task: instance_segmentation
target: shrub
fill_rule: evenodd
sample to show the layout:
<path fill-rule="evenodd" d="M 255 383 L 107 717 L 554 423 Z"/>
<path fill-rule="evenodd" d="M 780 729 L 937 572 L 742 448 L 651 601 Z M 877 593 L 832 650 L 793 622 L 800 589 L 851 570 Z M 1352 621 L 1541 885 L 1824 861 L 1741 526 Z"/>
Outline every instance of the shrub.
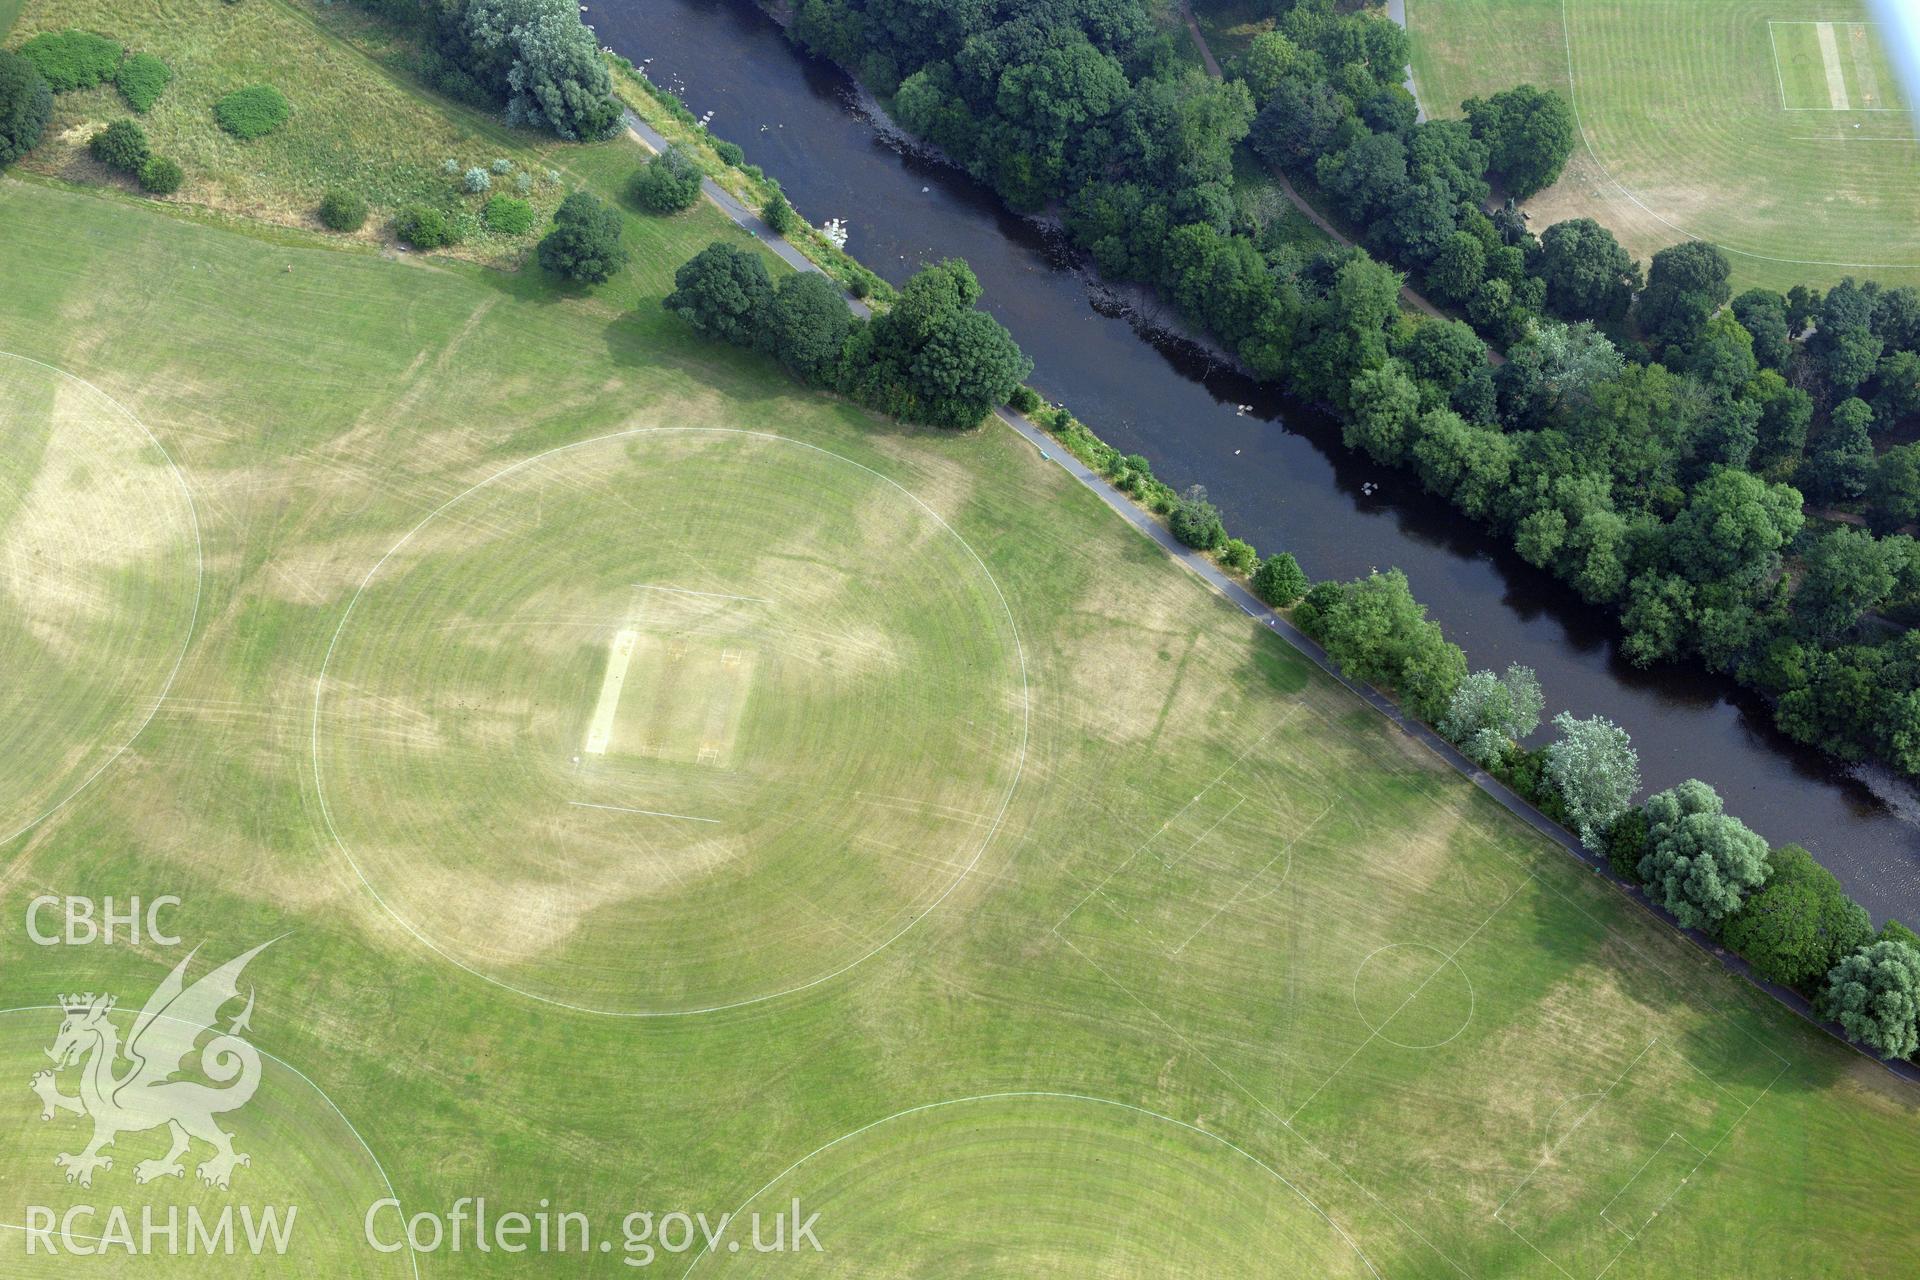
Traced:
<path fill-rule="evenodd" d="M 1258 556 L 1253 546 L 1241 539 L 1230 537 L 1215 551 L 1216 558 L 1223 567 L 1235 573 L 1246 574 L 1252 572 L 1258 563 Z"/>
<path fill-rule="evenodd" d="M 137 112 L 145 114 L 158 99 L 170 80 L 172 74 L 166 63 L 151 54 L 136 53 L 121 64 L 115 77 L 115 83 L 129 106 Z"/>
<path fill-rule="evenodd" d="M 52 93 L 46 79 L 34 63 L 13 53 L 0 50 L 0 170 L 31 150 L 40 140 L 51 113 Z"/>
<path fill-rule="evenodd" d="M 134 175 L 152 154 L 147 137 L 139 125 L 129 120 L 115 121 L 93 135 L 89 142 L 89 149 L 95 159 L 111 168 Z"/>
<path fill-rule="evenodd" d="M 1010 407 L 1024 415 L 1032 414 L 1041 408 L 1043 402 L 1039 394 L 1030 387 L 1023 385 L 1015 388 L 1008 401 Z"/>
<path fill-rule="evenodd" d="M 731 167 L 738 168 L 742 167 L 745 162 L 744 152 L 738 145 L 724 139 L 714 139 L 712 144 L 714 151 L 724 163 Z"/>
<path fill-rule="evenodd" d="M 534 184 L 532 175 L 524 171 L 514 174 L 514 188 L 517 193 L 524 196 L 531 192 Z"/>
<path fill-rule="evenodd" d="M 404 210 L 395 218 L 394 227 L 397 237 L 403 242 L 417 249 L 433 249 L 452 243 L 453 233 L 447 219 L 439 210 L 424 206 L 414 206 Z"/>
<path fill-rule="evenodd" d="M 323 197 L 319 207 L 319 216 L 321 223 L 333 231 L 350 232 L 358 230 L 364 223 L 368 214 L 366 201 L 357 194 L 336 189 L 328 191 Z"/>
<path fill-rule="evenodd" d="M 1252 589 L 1261 600 L 1271 606 L 1284 607 L 1291 605 L 1305 593 L 1309 584 L 1306 576 L 1291 553 L 1282 552 L 1266 557 L 1253 576 Z"/>
<path fill-rule="evenodd" d="M 443 172 L 450 176 L 459 174 L 461 171 L 461 167 L 457 159 L 449 157 L 443 160 L 441 167 Z"/>
<path fill-rule="evenodd" d="M 476 166 L 466 169 L 463 180 L 463 186 L 468 193 L 477 194 L 485 193 L 491 189 L 491 178 L 485 169 Z"/>
<path fill-rule="evenodd" d="M 59 33 L 44 33 L 33 37 L 20 46 L 18 53 L 36 66 L 54 93 L 96 86 L 114 76 L 123 55 L 122 46 L 104 37 L 88 32 L 70 29 Z"/>
<path fill-rule="evenodd" d="M 582 283 L 602 283 L 626 264 L 628 253 L 621 243 L 622 225 L 619 213 L 582 190 L 568 194 L 554 214 L 554 229 L 538 244 L 538 262 L 547 270 Z"/>
<path fill-rule="evenodd" d="M 508 235 L 522 235 L 531 230 L 534 224 L 534 210 L 528 201 L 500 195 L 493 195 L 483 207 L 483 218 L 489 229 Z"/>
<path fill-rule="evenodd" d="M 692 160 L 677 147 L 671 147 L 654 157 L 633 176 L 630 189 L 633 199 L 644 209 L 657 215 L 669 215 L 688 209 L 698 200 L 702 174 Z"/>
<path fill-rule="evenodd" d="M 1196 484 L 1190 487 L 1173 508 L 1170 518 L 1171 529 L 1175 537 L 1188 547 L 1203 550 L 1212 550 L 1225 540 L 1225 531 L 1217 507 L 1208 501 L 1204 487 Z"/>
<path fill-rule="evenodd" d="M 791 204 L 782 193 L 776 191 L 770 195 L 761 210 L 763 219 L 775 233 L 784 236 L 788 234 L 799 220 Z"/>
<path fill-rule="evenodd" d="M 514 166 L 509 159 L 502 157 L 493 160 L 490 167 L 493 174 L 500 175 L 505 175 L 513 172 Z"/>
<path fill-rule="evenodd" d="M 184 172 L 178 163 L 166 157 L 152 156 L 138 168 L 138 181 L 143 190 L 153 195 L 167 195 L 176 192 L 184 182 Z"/>
<path fill-rule="evenodd" d="M 217 120 L 224 129 L 243 140 L 251 140 L 272 132 L 285 122 L 290 114 L 290 105 L 278 89 L 270 85 L 257 85 L 234 91 L 219 100 L 214 109 Z"/>

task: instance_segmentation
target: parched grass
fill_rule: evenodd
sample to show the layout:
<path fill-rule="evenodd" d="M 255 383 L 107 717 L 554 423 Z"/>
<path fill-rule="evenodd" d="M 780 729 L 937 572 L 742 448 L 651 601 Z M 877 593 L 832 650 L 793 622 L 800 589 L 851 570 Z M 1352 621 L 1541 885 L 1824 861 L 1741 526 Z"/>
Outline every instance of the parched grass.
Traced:
<path fill-rule="evenodd" d="M 1589 215 L 1610 226 L 1642 261 L 1658 248 L 1691 236 L 1711 240 L 1730 252 L 1738 284 L 1827 284 L 1845 275 L 1870 276 L 1890 284 L 1920 282 L 1920 203 L 1912 179 L 1920 151 L 1911 114 L 1892 108 L 1903 96 L 1863 3 L 1821 4 L 1806 0 L 1564 0 L 1409 0 L 1416 80 L 1429 112 L 1455 114 L 1462 99 L 1528 80 L 1574 94 L 1584 136 L 1562 182 L 1529 203 L 1536 224 Z M 1818 33 L 1833 34 L 1836 77 L 1829 74 Z"/>
<path fill-rule="evenodd" d="M 485 1194 L 492 1214 L 551 1205 L 591 1215 L 611 1253 L 421 1259 L 462 1275 L 629 1275 L 617 1224 L 633 1210 L 729 1212 L 756 1194 L 818 1210 L 825 1253 L 764 1259 L 806 1274 L 1340 1274 L 1362 1256 L 1378 1275 L 1872 1277 L 1919 1274 L 1920 1099 L 1751 989 L 1520 823 L 1166 558 L 1010 431 L 908 431 L 797 387 L 765 359 L 698 341 L 659 306 L 676 266 L 716 236 L 752 243 L 704 205 L 677 219 L 626 218 L 631 266 L 592 292 L 443 259 L 396 261 L 275 242 L 48 185 L 0 183 L 0 343 L 82 371 L 141 414 L 180 460 L 203 514 L 208 603 L 180 679 L 125 761 L 5 853 L 17 893 L 178 893 L 172 928 L 216 958 L 285 934 L 250 970 L 257 1042 L 320 1086 L 368 1141 L 410 1209 Z M 548 903 L 588 907 L 571 943 L 540 951 L 547 994 L 656 995 L 663 975 L 720 989 L 845 956 L 955 867 L 941 828 L 980 832 L 977 802 L 940 793 L 1010 712 L 978 713 L 1004 659 L 980 577 L 894 489 L 833 462 L 776 461 L 807 444 L 872 469 L 931 506 L 1004 590 L 1031 689 L 1031 739 L 1018 787 L 976 864 L 893 945 L 807 991 L 700 1017 L 594 1017 L 502 991 L 399 926 L 368 888 L 406 893 L 422 933 L 493 977 L 522 976 Z M 162 948 L 42 948 L 0 932 L 0 1009 L 89 988 L 141 1000 L 176 959 Z M 690 841 L 613 810 L 543 815 L 533 800 L 634 781 L 702 787 L 753 838 L 734 861 L 702 869 Z M 62 1194 L 30 1092 L 0 1091 L 0 1171 L 21 1196 Z M 705 590 L 797 604 L 758 629 L 691 596 L 659 633 L 630 604 L 638 584 Z M 639 424 L 763 432 L 793 443 L 664 451 L 583 443 Z M 774 785 L 767 743 L 791 743 L 783 769 L 858 777 L 872 818 L 820 820 L 820 795 Z M 235 1115 L 242 1146 L 265 1172 L 300 1169 L 303 1139 L 271 1104 Z M 602 765 L 583 750 L 619 631 L 637 633 Z M 606 198 L 639 157 L 617 144 L 566 152 L 568 173 Z M 393 1263 L 350 1244 L 311 1261 L 325 1275 Z M 328 808 L 370 856 L 364 883 L 330 837 Z M 382 556 L 441 509 L 373 580 L 364 620 L 347 606 Z M 737 867 L 742 894 L 701 895 Z M 917 675 L 862 698 L 890 670 Z M 840 726 L 878 727 L 880 750 Z"/>
<path fill-rule="evenodd" d="M 229 5 L 218 0 L 27 0 L 13 37 L 85 25 L 166 63 L 173 80 L 141 119 L 157 152 L 179 161 L 188 176 L 179 199 L 231 214 L 317 228 L 316 209 L 325 190 L 338 187 L 357 191 L 376 211 L 366 235 L 382 234 L 387 218 L 407 204 L 431 204 L 453 217 L 462 230 L 462 254 L 484 258 L 523 251 L 519 238 L 492 234 L 480 216 L 480 205 L 440 168 L 447 157 L 464 167 L 502 156 L 537 176 L 560 164 L 558 141 L 428 97 L 419 84 L 329 34 L 313 20 L 303 0 L 270 0 Z M 82 182 L 99 181 L 103 172 L 84 159 L 85 138 L 124 110 L 117 89 L 104 85 L 58 96 L 45 141 L 18 167 Z M 247 140 L 223 128 L 216 115 L 222 99 L 251 85 L 272 85 L 295 109 L 279 129 Z M 528 195 L 543 217 L 565 192 L 542 178 Z M 250 133 L 265 118 L 249 112 L 240 123 Z"/>

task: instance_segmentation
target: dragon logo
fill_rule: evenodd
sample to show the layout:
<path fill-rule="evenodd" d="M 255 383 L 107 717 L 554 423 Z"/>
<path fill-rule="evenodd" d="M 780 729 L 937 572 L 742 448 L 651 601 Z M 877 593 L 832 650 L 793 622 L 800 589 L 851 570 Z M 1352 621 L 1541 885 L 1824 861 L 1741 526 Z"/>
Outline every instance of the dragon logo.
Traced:
<path fill-rule="evenodd" d="M 221 1130 L 214 1117 L 242 1108 L 254 1095 L 262 1078 L 259 1052 L 238 1033 L 248 1029 L 255 1001 L 249 988 L 246 1006 L 221 1033 L 214 1027 L 221 1008 L 238 997 L 241 972 L 269 943 L 246 952 L 187 986 L 183 976 L 194 954 L 181 961 L 150 997 L 134 1021 L 123 1047 L 111 1016 L 114 997 L 89 993 L 60 999 L 65 1017 L 53 1045 L 45 1051 L 56 1067 L 35 1074 L 30 1088 L 41 1099 L 43 1122 L 62 1110 L 93 1118 L 95 1129 L 83 1153 L 55 1156 L 69 1183 L 90 1188 L 95 1169 L 112 1170 L 113 1159 L 100 1153 L 120 1135 L 167 1126 L 172 1143 L 164 1158 L 139 1161 L 133 1172 L 138 1183 L 185 1174 L 180 1161 L 196 1138 L 214 1148 L 214 1154 L 196 1169 L 201 1180 L 226 1191 L 235 1165 L 251 1165 L 249 1156 L 234 1151 L 232 1134 Z M 80 1066 L 77 1096 L 59 1093 L 55 1073 Z M 215 1085 L 175 1078 L 198 1048 L 198 1071 Z M 200 1037 L 211 1030 L 213 1037 L 199 1046 Z"/>

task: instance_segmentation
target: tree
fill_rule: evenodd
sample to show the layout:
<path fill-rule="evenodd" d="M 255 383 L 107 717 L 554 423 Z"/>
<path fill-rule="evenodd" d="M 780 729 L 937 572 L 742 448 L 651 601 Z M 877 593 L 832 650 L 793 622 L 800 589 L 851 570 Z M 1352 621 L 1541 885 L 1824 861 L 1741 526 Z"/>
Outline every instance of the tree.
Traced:
<path fill-rule="evenodd" d="M 1871 506 L 1871 518 L 1876 529 L 1884 532 L 1920 519 L 1920 444 L 1905 444 L 1891 449 L 1877 459 L 1867 490 L 1867 498 Z"/>
<path fill-rule="evenodd" d="M 1617 319 L 1624 316 L 1642 281 L 1640 268 L 1619 244 L 1612 233 L 1591 218 L 1578 218 L 1557 223 L 1547 228 L 1540 238 L 1540 250 L 1535 270 L 1547 285 L 1547 305 L 1567 319 Z"/>
<path fill-rule="evenodd" d="M 358 194 L 338 189 L 332 189 L 325 194 L 319 206 L 318 215 L 322 224 L 333 231 L 350 232 L 358 230 L 364 224 L 368 214 L 367 203 Z"/>
<path fill-rule="evenodd" d="M 1783 370 L 1792 354 L 1792 344 L 1788 321 L 1786 299 L 1778 293 L 1770 290 L 1755 288 L 1742 293 L 1731 302 L 1734 315 L 1752 336 L 1754 353 L 1760 364 L 1767 369 Z"/>
<path fill-rule="evenodd" d="M 1490 769 L 1498 764 L 1510 746 L 1537 730 L 1545 701 L 1533 669 L 1514 663 L 1501 678 L 1489 670 L 1478 671 L 1462 680 L 1437 728 L 1477 764 Z"/>
<path fill-rule="evenodd" d="M 52 94 L 46 79 L 33 63 L 13 52 L 0 50 L 0 171 L 4 169 L 37 145 L 51 116 Z"/>
<path fill-rule="evenodd" d="M 592 284 L 602 283 L 626 265 L 628 253 L 621 243 L 622 224 L 619 212 L 583 190 L 567 194 L 554 214 L 554 228 L 538 243 L 537 258 L 544 269 L 576 281 Z"/>
<path fill-rule="evenodd" d="M 797 214 L 783 193 L 777 190 L 769 195 L 761 210 L 761 217 L 775 233 L 782 236 L 788 235 L 800 221 Z"/>
<path fill-rule="evenodd" d="M 1863 530 L 1843 527 L 1828 531 L 1815 540 L 1805 555 L 1805 572 L 1793 597 L 1793 611 L 1815 637 L 1825 639 L 1843 632 L 1887 598 L 1896 586 L 1891 548 Z"/>
<path fill-rule="evenodd" d="M 1822 502 L 1846 501 L 1859 496 L 1864 490 L 1876 461 L 1869 431 L 1874 416 L 1869 405 L 1855 396 L 1833 408 L 1828 426 L 1803 472 L 1811 496 Z"/>
<path fill-rule="evenodd" d="M 147 137 L 139 125 L 129 119 L 112 123 L 93 134 L 89 142 L 89 150 L 95 159 L 110 168 L 134 175 L 152 154 Z"/>
<path fill-rule="evenodd" d="M 1186 546 L 1201 550 L 1210 550 L 1220 545 L 1226 538 L 1224 526 L 1217 507 L 1207 500 L 1205 487 L 1195 484 L 1178 498 L 1169 514 L 1169 524 L 1174 535 Z"/>
<path fill-rule="evenodd" d="M 703 175 L 693 160 L 677 146 L 669 146 L 666 150 L 656 155 L 634 174 L 629 187 L 632 198 L 644 209 L 658 215 L 669 215 L 683 211 L 698 201 Z"/>
<path fill-rule="evenodd" d="M 1283 81 L 1304 68 L 1306 55 L 1291 39 L 1277 31 L 1266 31 L 1255 36 L 1242 60 L 1239 70 L 1257 102 L 1265 103 Z"/>
<path fill-rule="evenodd" d="M 1725 921 L 1723 936 L 1727 944 L 1750 962 L 1764 978 L 1802 989 L 1825 976 L 1843 957 L 1873 940 L 1872 922 L 1866 910 L 1847 896 L 1837 879 L 1799 845 L 1789 844 L 1769 852 L 1766 885 Z"/>
<path fill-rule="evenodd" d="M 1523 200 L 1556 181 L 1572 151 L 1575 139 L 1575 123 L 1568 101 L 1556 91 L 1523 84 L 1485 99 L 1468 99 L 1462 107 L 1476 137 L 1489 144 L 1491 172 L 1500 179 L 1515 199 Z"/>
<path fill-rule="evenodd" d="M 1685 509 L 1674 519 L 1666 535 L 1666 557 L 1676 572 L 1695 583 L 1729 583 L 1746 588 L 1757 585 L 1777 568 L 1780 550 L 1798 534 L 1804 522 L 1800 495 L 1788 485 L 1768 483 L 1748 471 L 1719 466 L 1693 489 Z"/>
<path fill-rule="evenodd" d="M 1874 296 L 1849 277 L 1828 291 L 1820 309 L 1817 325 L 1807 345 L 1838 398 L 1850 396 L 1875 373 L 1885 342 L 1872 329 Z"/>
<path fill-rule="evenodd" d="M 784 278 L 774 292 L 763 330 L 765 344 L 774 356 L 810 384 L 825 385 L 834 381 L 854 319 L 837 287 L 826 276 L 812 272 L 798 272 Z"/>
<path fill-rule="evenodd" d="M 1635 317 L 1657 350 L 1673 345 L 1685 350 L 1702 330 L 1711 314 L 1730 299 L 1730 263 L 1714 245 L 1696 239 L 1655 252 L 1648 271 L 1647 285 L 1638 301 Z"/>
<path fill-rule="evenodd" d="M 1742 907 L 1748 896 L 1765 882 L 1768 870 L 1766 842 L 1737 819 L 1723 812 L 1723 802 L 1711 786 L 1694 778 L 1651 797 L 1644 807 L 1648 823 L 1646 850 L 1637 869 L 1652 898 L 1671 912 L 1683 927 L 1716 930 L 1723 921 Z"/>
<path fill-rule="evenodd" d="M 1828 975 L 1827 986 L 1817 1006 L 1822 1014 L 1839 1022 L 1851 1039 L 1890 1060 L 1911 1057 L 1920 1046 L 1920 950 L 1905 942 L 1888 940 L 1865 945 L 1839 962 Z"/>
<path fill-rule="evenodd" d="M 759 255 L 716 240 L 676 270 L 675 289 L 664 298 L 662 305 L 701 333 L 745 348 L 758 344 L 776 298 L 766 269 Z"/>
<path fill-rule="evenodd" d="M 1291 553 L 1281 552 L 1265 557 L 1252 578 L 1252 591 L 1264 602 L 1275 607 L 1285 607 L 1291 605 L 1305 593 L 1309 584 L 1306 576 Z"/>
<path fill-rule="evenodd" d="M 595 140 L 611 136 L 617 130 L 621 112 L 608 73 L 592 34 L 582 25 L 576 5 L 569 0 L 470 0 L 465 8 L 461 27 L 471 54 L 470 73 L 488 91 L 507 100 L 509 123 L 547 128 L 566 140 Z"/>
<path fill-rule="evenodd" d="M 1005 327 L 985 312 L 969 309 L 948 315 L 933 331 L 911 365 L 912 379 L 920 395 L 920 419 L 932 425 L 958 429 L 973 428 L 997 406 L 1003 403 L 1032 371 L 1034 363 L 1026 357 Z"/>
<path fill-rule="evenodd" d="M 1561 736 L 1546 748 L 1546 773 L 1565 806 L 1569 820 L 1586 848 L 1600 850 L 1610 825 L 1624 813 L 1640 783 L 1638 760 L 1627 732 L 1600 715 L 1580 720 L 1563 711 L 1552 720 Z"/>
<path fill-rule="evenodd" d="M 1439 626 L 1426 618 L 1426 609 L 1412 595 L 1404 574 L 1395 569 L 1347 583 L 1321 583 L 1308 593 L 1296 617 L 1351 677 L 1396 690 L 1411 713 L 1431 724 L 1445 713 L 1466 672 L 1464 653 L 1446 640 Z"/>

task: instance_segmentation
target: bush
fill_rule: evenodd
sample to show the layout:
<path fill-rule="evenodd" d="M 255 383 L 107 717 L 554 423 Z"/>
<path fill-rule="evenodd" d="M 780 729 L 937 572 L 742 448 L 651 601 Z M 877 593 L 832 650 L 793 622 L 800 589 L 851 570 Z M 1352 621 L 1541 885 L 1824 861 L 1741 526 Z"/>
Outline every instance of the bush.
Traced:
<path fill-rule="evenodd" d="M 129 106 L 137 112 L 145 114 L 158 99 L 170 80 L 172 74 L 166 63 L 157 57 L 144 53 L 136 53 L 121 64 L 115 77 L 115 83 Z"/>
<path fill-rule="evenodd" d="M 17 54 L 36 65 L 53 92 L 64 92 L 96 86 L 114 76 L 123 55 L 122 46 L 104 37 L 88 32 L 71 29 L 60 33 L 43 33 L 28 40 L 20 46 Z"/>
<path fill-rule="evenodd" d="M 511 235 L 522 235 L 531 230 L 534 224 L 534 210 L 528 201 L 500 195 L 496 195 L 489 198 L 483 208 L 483 219 L 490 230 Z"/>
<path fill-rule="evenodd" d="M 493 174 L 503 176 L 513 172 L 514 166 L 509 159 L 501 157 L 493 160 L 490 167 Z"/>
<path fill-rule="evenodd" d="M 528 194 L 532 191 L 534 183 L 532 175 L 524 171 L 514 174 L 514 186 L 517 193 L 523 196 Z"/>
<path fill-rule="evenodd" d="M 791 204 L 782 193 L 776 191 L 770 195 L 762 208 L 762 217 L 769 227 L 777 234 L 784 236 L 794 229 L 799 220 Z"/>
<path fill-rule="evenodd" d="M 357 194 L 336 189 L 328 191 L 323 197 L 319 207 L 319 218 L 323 225 L 332 230 L 340 232 L 352 232 L 364 225 L 368 212 L 366 201 Z"/>
<path fill-rule="evenodd" d="M 1008 401 L 1009 406 L 1017 412 L 1024 415 L 1030 415 L 1040 409 L 1043 403 L 1039 394 L 1030 387 L 1023 385 L 1015 388 Z"/>
<path fill-rule="evenodd" d="M 1645 855 L 1648 832 L 1648 821 L 1644 810 L 1637 808 L 1628 811 L 1615 820 L 1607 834 L 1605 842 L 1606 857 L 1613 871 L 1630 884 L 1642 884 L 1639 868 L 1641 860 Z"/>
<path fill-rule="evenodd" d="M 1252 545 L 1240 539 L 1229 537 L 1215 552 L 1216 558 L 1223 567 L 1232 572 L 1243 574 L 1251 573 L 1258 563 L 1258 556 Z"/>
<path fill-rule="evenodd" d="M 1221 545 L 1226 535 L 1217 507 L 1208 501 L 1204 487 L 1196 484 L 1190 487 L 1174 507 L 1170 516 L 1171 529 L 1176 538 L 1188 547 L 1203 550 L 1211 550 Z"/>
<path fill-rule="evenodd" d="M 228 94 L 217 102 L 214 109 L 217 120 L 224 129 L 243 140 L 251 140 L 272 132 L 283 124 L 290 115 L 290 105 L 278 89 L 270 85 L 258 85 L 241 89 Z"/>
<path fill-rule="evenodd" d="M 698 200 L 702 175 L 692 160 L 678 148 L 671 147 L 654 157 L 633 176 L 630 189 L 633 198 L 643 209 L 658 215 L 669 215 L 688 209 Z"/>
<path fill-rule="evenodd" d="M 461 171 L 461 167 L 457 159 L 449 157 L 443 160 L 441 167 L 443 172 L 449 176 L 458 175 Z"/>
<path fill-rule="evenodd" d="M 414 206 L 404 210 L 395 218 L 394 229 L 398 238 L 411 247 L 424 250 L 442 247 L 453 242 L 453 231 L 445 216 L 439 210 L 424 206 Z"/>
<path fill-rule="evenodd" d="M 153 195 L 167 195 L 176 192 L 184 182 L 184 172 L 178 163 L 166 157 L 152 156 L 138 168 L 138 181 L 143 190 Z"/>
<path fill-rule="evenodd" d="M 726 140 L 716 139 L 712 142 L 713 149 L 722 161 L 730 167 L 739 168 L 743 166 L 745 162 L 744 152 L 738 145 Z"/>
<path fill-rule="evenodd" d="M 1270 606 L 1283 607 L 1291 605 L 1305 593 L 1309 584 L 1306 576 L 1291 553 L 1282 552 L 1266 557 L 1253 576 L 1252 587 L 1255 595 Z"/>
<path fill-rule="evenodd" d="M 564 198 L 554 216 L 554 228 L 538 245 L 538 260 L 544 269 L 583 283 L 601 284 L 627 263 L 627 252 L 621 243 L 622 225 L 619 213 L 585 191 L 575 191 Z"/>
<path fill-rule="evenodd" d="M 26 154 L 40 141 L 51 113 L 52 93 L 46 79 L 34 63 L 13 53 L 0 50 L 0 170 Z"/>
<path fill-rule="evenodd" d="M 93 135 L 89 143 L 89 149 L 94 158 L 110 168 L 135 175 L 151 155 L 151 148 L 144 131 L 135 123 L 129 120 L 115 121 Z"/>
<path fill-rule="evenodd" d="M 479 194 L 489 191 L 491 187 L 491 178 L 485 169 L 475 166 L 466 170 L 463 179 L 463 186 L 468 193 Z"/>

